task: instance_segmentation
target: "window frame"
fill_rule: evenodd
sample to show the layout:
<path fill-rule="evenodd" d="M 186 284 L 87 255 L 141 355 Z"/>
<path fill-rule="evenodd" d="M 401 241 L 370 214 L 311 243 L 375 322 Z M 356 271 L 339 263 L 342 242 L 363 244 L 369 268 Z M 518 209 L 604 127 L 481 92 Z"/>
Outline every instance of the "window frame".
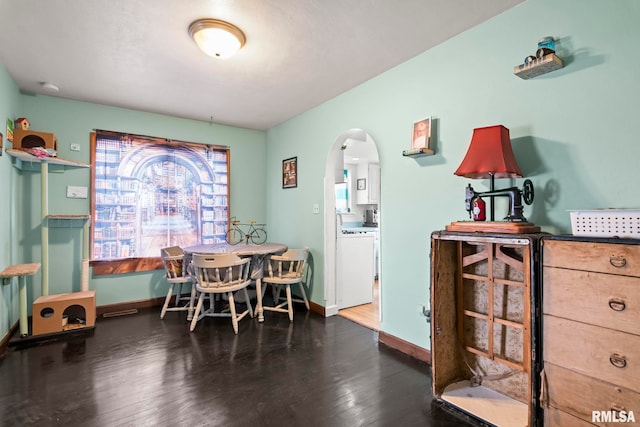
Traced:
<path fill-rule="evenodd" d="M 98 215 L 96 199 L 97 190 L 96 183 L 96 156 L 98 133 L 120 138 L 131 138 L 137 143 L 156 145 L 160 144 L 168 148 L 175 147 L 184 150 L 185 145 L 199 149 L 204 146 L 208 150 L 224 152 L 226 156 L 226 210 L 224 227 L 228 228 L 229 221 L 230 193 L 230 152 L 229 147 L 225 146 L 164 139 L 156 137 L 101 130 L 95 130 L 90 135 L 91 187 L 91 195 L 90 208 L 92 224 L 90 235 L 90 264 L 93 269 L 93 275 L 103 275 L 150 271 L 164 268 L 163 267 L 158 248 L 158 256 L 137 256 L 106 259 L 95 259 L 94 255 L 95 245 L 95 230 L 98 219 Z M 207 206 L 200 201 L 204 198 L 199 196 L 198 205 L 198 212 L 202 211 L 202 206 Z M 198 236 L 198 243 L 202 242 L 203 236 L 199 231 Z M 200 196 L 205 195 L 198 193 Z"/>

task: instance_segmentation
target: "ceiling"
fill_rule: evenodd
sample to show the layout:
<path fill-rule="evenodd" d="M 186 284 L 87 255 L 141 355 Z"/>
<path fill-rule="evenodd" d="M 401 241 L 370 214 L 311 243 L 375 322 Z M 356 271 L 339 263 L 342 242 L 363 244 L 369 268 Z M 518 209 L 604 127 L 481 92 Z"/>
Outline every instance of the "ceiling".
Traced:
<path fill-rule="evenodd" d="M 234 0 L 68 0 L 60 1 L 38 0 L 0 1 L 0 60 L 22 92 L 47 95 L 254 129 L 266 130 L 332 98 L 369 79 L 520 3 L 525 0 Z M 204 17 L 226 20 L 240 27 L 247 37 L 247 43 L 234 58 L 223 60 L 210 58 L 200 51 L 189 37 L 187 28 L 192 21 Z M 46 82 L 59 86 L 59 92 L 49 92 L 42 86 Z"/>

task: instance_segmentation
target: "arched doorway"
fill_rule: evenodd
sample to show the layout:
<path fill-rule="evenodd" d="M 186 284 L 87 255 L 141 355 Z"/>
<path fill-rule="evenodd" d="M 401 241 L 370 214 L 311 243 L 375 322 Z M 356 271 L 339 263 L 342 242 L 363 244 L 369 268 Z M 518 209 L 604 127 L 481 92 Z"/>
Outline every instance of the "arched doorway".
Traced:
<path fill-rule="evenodd" d="M 374 289 L 373 276 L 378 278 L 377 284 L 381 287 L 380 256 L 380 217 L 381 207 L 379 195 L 379 158 L 376 143 L 367 132 L 361 129 L 351 129 L 340 134 L 331 148 L 327 159 L 324 182 L 324 237 L 325 263 L 324 267 L 326 312 L 327 316 L 336 315 L 342 309 L 347 308 L 350 300 L 344 287 L 344 282 L 340 276 L 344 273 L 340 263 L 345 263 L 344 252 L 339 250 L 343 231 L 376 236 L 371 239 L 375 248 L 376 259 L 374 259 L 371 286 L 372 294 Z M 336 183 L 343 186 L 346 181 L 347 188 L 339 193 L 337 201 Z M 378 321 L 380 321 L 381 304 L 378 299 L 376 306 Z M 377 227 L 370 223 L 371 214 L 374 210 Z M 349 202 L 342 199 L 345 190 L 349 194 Z M 367 176 L 370 170 L 377 171 L 377 176 Z M 346 262 L 349 266 L 360 260 L 354 259 Z M 343 212 L 336 212 L 336 205 L 341 208 Z M 369 227 L 364 227 L 367 218 Z M 377 199 L 371 195 L 377 193 Z M 358 256 L 357 252 L 350 255 Z M 344 211 L 346 205 L 348 211 Z"/>

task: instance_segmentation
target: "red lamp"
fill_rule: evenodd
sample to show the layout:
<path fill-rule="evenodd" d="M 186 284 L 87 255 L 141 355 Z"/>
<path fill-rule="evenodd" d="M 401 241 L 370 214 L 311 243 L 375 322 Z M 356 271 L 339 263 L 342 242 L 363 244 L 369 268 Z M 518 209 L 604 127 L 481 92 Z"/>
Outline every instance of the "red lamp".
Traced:
<path fill-rule="evenodd" d="M 501 125 L 492 126 L 479 128 L 474 129 L 470 145 L 464 159 L 454 174 L 457 175 L 475 179 L 484 179 L 489 178 L 493 181 L 494 177 L 501 178 L 517 178 L 523 176 L 516 161 L 512 150 L 509 132 L 509 129 Z"/>
<path fill-rule="evenodd" d="M 471 212 L 471 204 L 474 199 L 481 196 L 488 196 L 492 199 L 490 220 L 494 222 L 494 215 L 493 196 L 507 196 L 510 200 L 510 211 L 505 220 L 515 222 L 527 222 L 522 213 L 522 195 L 528 205 L 533 202 L 533 187 L 530 180 L 526 180 L 524 184 L 524 192 L 515 187 L 495 191 L 495 178 L 517 178 L 523 176 L 513 154 L 509 133 L 509 129 L 501 125 L 497 125 L 474 129 L 470 145 L 462 162 L 453 174 L 474 179 L 490 179 L 490 192 L 476 193 L 469 184 L 467 191 L 467 210 Z"/>

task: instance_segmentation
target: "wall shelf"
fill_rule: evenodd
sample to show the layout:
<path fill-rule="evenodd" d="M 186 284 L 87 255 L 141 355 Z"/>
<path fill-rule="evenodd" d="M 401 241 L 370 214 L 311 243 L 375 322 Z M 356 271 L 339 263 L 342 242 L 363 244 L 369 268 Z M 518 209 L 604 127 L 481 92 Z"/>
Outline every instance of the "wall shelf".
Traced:
<path fill-rule="evenodd" d="M 91 166 L 86 163 L 63 159 L 55 157 L 37 157 L 21 150 L 13 149 L 5 149 L 6 153 L 13 157 L 15 161 L 14 166 L 19 169 L 24 170 L 30 170 L 35 168 L 33 164 L 39 164 L 46 163 L 52 166 L 50 170 L 63 170 L 67 168 L 88 168 Z"/>
<path fill-rule="evenodd" d="M 523 79 L 529 79 L 563 68 L 563 63 L 561 59 L 553 53 L 551 53 L 528 63 L 519 65 L 514 68 L 514 74 Z"/>
<path fill-rule="evenodd" d="M 413 157 L 430 156 L 435 154 L 433 150 L 426 148 L 419 148 L 415 149 L 412 149 L 404 150 L 402 154 L 406 157 Z"/>

